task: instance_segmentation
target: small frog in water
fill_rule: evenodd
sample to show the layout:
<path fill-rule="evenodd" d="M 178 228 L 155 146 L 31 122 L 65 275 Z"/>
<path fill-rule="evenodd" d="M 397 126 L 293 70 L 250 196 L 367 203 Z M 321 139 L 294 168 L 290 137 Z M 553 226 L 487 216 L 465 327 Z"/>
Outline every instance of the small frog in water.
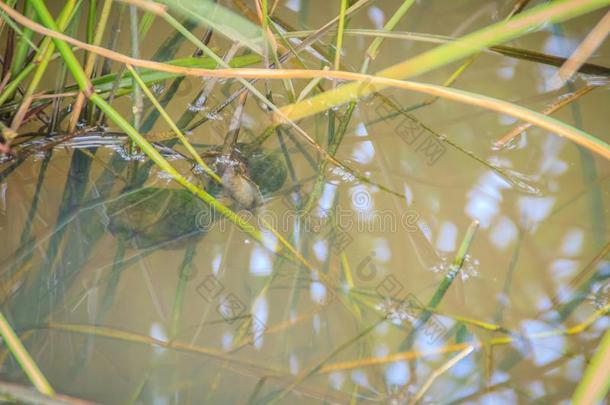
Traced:
<path fill-rule="evenodd" d="M 107 204 L 107 212 L 110 219 L 108 229 L 115 236 L 131 242 L 138 248 L 147 248 L 158 245 L 165 248 L 172 248 L 189 241 L 199 239 L 202 235 L 201 218 L 207 218 L 213 221 L 214 213 L 210 207 L 187 190 L 151 187 L 147 187 L 133 192 L 128 192 L 124 194 L 117 200 Z"/>
<path fill-rule="evenodd" d="M 235 202 L 235 209 L 242 209 L 253 210 L 264 203 L 264 198 L 279 190 L 285 182 L 287 177 L 287 170 L 284 161 L 277 152 L 268 152 L 261 148 L 244 143 L 237 143 L 230 153 L 225 153 L 217 147 L 203 155 L 207 162 L 222 178 L 222 186 L 215 183 L 208 185 L 209 192 L 217 197 L 224 195 L 227 206 L 231 201 Z"/>
<path fill-rule="evenodd" d="M 155 246 L 166 248 L 178 248 L 186 242 L 200 239 L 219 216 L 211 207 L 185 189 L 147 187 L 134 192 L 128 192 L 107 205 L 107 212 L 110 218 L 108 228 L 113 235 L 131 241 L 139 248 L 147 248 Z M 277 191 L 283 186 L 287 177 L 287 169 L 283 158 L 276 152 L 270 152 L 258 147 L 238 142 L 229 157 L 216 147 L 203 155 L 207 162 L 222 178 L 222 186 L 210 179 L 205 187 L 206 191 L 235 210 L 243 209 L 254 210 L 263 204 L 264 198 Z"/>

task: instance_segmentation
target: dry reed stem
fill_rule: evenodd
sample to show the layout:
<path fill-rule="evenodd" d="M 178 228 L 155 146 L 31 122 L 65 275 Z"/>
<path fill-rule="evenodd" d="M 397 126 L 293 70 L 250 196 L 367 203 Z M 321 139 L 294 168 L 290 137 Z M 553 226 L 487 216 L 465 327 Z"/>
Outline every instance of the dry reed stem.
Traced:
<path fill-rule="evenodd" d="M 572 77 L 602 43 L 610 31 L 610 11 L 608 11 L 595 27 L 590 32 L 560 69 L 557 74 L 558 79 L 562 85 Z"/>
<path fill-rule="evenodd" d="M 545 115 L 550 115 L 566 106 L 598 87 L 594 85 L 588 85 L 574 92 L 560 96 L 557 100 L 547 106 L 541 113 Z M 514 138 L 518 136 L 533 125 L 530 123 L 522 123 L 511 130 L 494 143 L 494 147 L 498 148 L 502 148 Z"/>

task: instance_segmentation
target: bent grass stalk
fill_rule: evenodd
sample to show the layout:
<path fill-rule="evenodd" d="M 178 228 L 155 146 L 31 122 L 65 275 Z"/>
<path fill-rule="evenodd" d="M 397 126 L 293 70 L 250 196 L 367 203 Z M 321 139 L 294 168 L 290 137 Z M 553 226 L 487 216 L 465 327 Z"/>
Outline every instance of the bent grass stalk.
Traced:
<path fill-rule="evenodd" d="M 226 62 L 204 44 L 181 24 L 174 18 L 165 11 L 158 14 L 171 26 L 179 32 L 192 43 L 215 61 L 226 70 L 236 70 L 230 69 Z M 282 115 L 280 109 L 254 87 L 252 83 L 248 82 L 246 78 L 238 75 L 234 77 L 265 105 L 276 114 Z M 313 146 L 328 159 L 332 161 L 339 166 L 346 168 L 330 155 L 310 136 L 295 123 L 291 120 L 286 121 L 294 127 L 297 131 L 302 136 Z M 265 71 L 273 71 L 273 69 L 261 69 Z M 210 71 L 218 71 L 224 69 L 213 69 Z M 131 0 L 139 4 L 140 0 Z M 284 69 L 274 69 L 279 71 Z M 137 61 L 142 60 L 133 58 Z M 137 62 L 132 65 L 137 65 Z"/>
<path fill-rule="evenodd" d="M 565 0 L 553 2 L 552 4 L 539 6 L 512 19 L 494 24 L 463 37 L 458 41 L 440 46 L 410 59 L 382 70 L 375 76 L 397 79 L 407 79 L 430 71 L 479 52 L 483 49 L 524 35 L 540 24 L 551 22 L 560 22 L 603 7 L 610 4 L 609 0 Z M 342 104 L 382 89 L 369 87 L 358 89 L 358 84 L 352 83 L 320 95 L 315 96 L 294 105 L 285 107 L 284 111 L 289 111 L 288 117 L 292 119 L 300 119 L 323 111 L 337 105 Z"/>
<path fill-rule="evenodd" d="M 311 144 L 329 160 L 340 167 L 347 168 L 320 146 L 308 135 L 297 126 L 294 121 L 382 89 L 388 87 L 394 87 L 437 96 L 510 115 L 565 137 L 610 160 L 610 146 L 603 141 L 587 133 L 565 123 L 518 105 L 483 95 L 436 85 L 342 71 L 307 70 L 297 69 L 212 69 L 182 68 L 162 63 L 133 58 L 107 49 L 87 44 L 31 21 L 0 2 L 0 8 L 17 21 L 40 33 L 99 54 L 119 62 L 166 72 L 203 77 L 248 78 L 321 78 L 355 81 L 325 93 L 279 109 L 275 111 L 278 121 L 290 123 Z M 577 10 L 580 14 L 610 3 L 610 0 L 600 0 L 587 2 L 588 7 L 574 5 L 573 0 L 542 7 L 543 11 L 552 8 L 555 12 L 550 19 L 556 21 L 574 16 Z M 480 49 L 459 42 L 445 46 L 451 46 L 449 55 L 460 54 L 462 48 L 471 49 L 472 53 Z M 519 16 L 520 21 L 528 17 L 527 21 L 532 25 L 545 20 L 541 12 L 535 14 L 535 19 L 530 17 L 531 13 Z M 512 33 L 526 31 L 522 23 Z M 569 3 L 571 13 L 566 12 L 564 3 Z M 490 30 L 494 25 L 482 31 Z"/>
<path fill-rule="evenodd" d="M 545 108 L 542 112 L 542 114 L 549 115 L 559 110 L 580 98 L 599 86 L 588 85 L 574 92 L 562 95 L 556 100 Z M 494 143 L 494 148 L 501 148 L 507 145 L 513 139 L 517 137 L 532 126 L 530 123 L 523 123 L 516 126 L 516 127 L 509 131 Z"/>

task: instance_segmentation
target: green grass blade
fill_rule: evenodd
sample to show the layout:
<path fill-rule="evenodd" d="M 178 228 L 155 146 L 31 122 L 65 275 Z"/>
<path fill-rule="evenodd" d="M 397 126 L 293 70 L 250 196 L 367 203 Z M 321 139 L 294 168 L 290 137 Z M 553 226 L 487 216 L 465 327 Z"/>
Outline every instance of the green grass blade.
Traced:
<path fill-rule="evenodd" d="M 146 85 L 140 76 L 132 66 L 127 65 L 127 68 L 131 73 L 140 88 L 146 95 L 175 134 L 177 136 L 188 151 L 193 157 L 197 164 L 203 168 L 209 176 L 213 178 L 217 183 L 222 184 L 222 179 L 208 166 L 190 143 L 186 137 L 174 122 L 169 115 L 161 105 L 154 95 Z"/>
<path fill-rule="evenodd" d="M 335 51 L 334 66 L 333 64 L 335 70 L 339 70 L 340 68 L 341 53 L 344 34 L 345 24 L 346 24 L 345 17 L 347 6 L 347 0 L 341 0 L 340 14 L 339 18 L 339 22 L 336 40 L 336 47 Z"/>
<path fill-rule="evenodd" d="M 421 328 L 430 318 L 444 297 L 449 288 L 452 284 L 462 267 L 477 230 L 479 226 L 479 222 L 475 220 L 471 223 L 459 248 L 450 270 L 444 277 L 422 314 L 417 319 L 412 330 L 402 343 L 399 350 L 403 351 L 411 348 L 417 333 Z"/>
<path fill-rule="evenodd" d="M 585 372 L 584 377 L 579 384 L 572 398 L 572 403 L 576 405 L 592 405 L 602 403 L 610 389 L 610 328 L 605 333 L 598 347 L 598 348 Z"/>
<path fill-rule="evenodd" d="M 182 313 L 186 296 L 186 287 L 191 278 L 191 271 L 193 273 L 192 264 L 196 251 L 194 244 L 190 244 L 187 248 L 182 262 L 180 268 L 172 310 L 170 321 L 170 338 L 174 339 L 178 336 Z"/>
<path fill-rule="evenodd" d="M 23 97 L 23 101 L 14 117 L 11 126 L 12 129 L 17 130 L 21 124 L 23 117 L 31 105 L 32 97 L 43 77 L 51 60 L 54 50 L 54 45 L 50 38 L 45 38 L 39 52 L 35 59 L 31 64 L 36 66 L 36 70 Z M 66 2 L 58 18 L 57 25 L 61 33 L 65 30 L 74 16 L 78 6 L 76 0 L 71 0 Z"/>
<path fill-rule="evenodd" d="M 25 28 L 22 33 L 21 37 L 19 39 L 15 48 L 15 51 L 11 65 L 11 72 L 12 76 L 16 76 L 23 67 L 26 60 L 32 38 L 34 33 L 32 30 Z M 25 2 L 24 13 L 27 17 L 32 19 L 34 16 L 34 12 L 32 8 L 28 2 Z"/>
<path fill-rule="evenodd" d="M 601 8 L 610 4 L 610 0 L 563 0 L 541 5 L 521 14 L 513 19 L 496 23 L 463 37 L 459 40 L 438 47 L 378 72 L 375 76 L 397 79 L 405 79 L 425 73 L 477 53 L 485 48 L 495 45 L 523 36 L 542 24 L 550 22 L 561 22 Z M 374 91 L 379 91 L 386 86 L 364 86 L 360 83 L 351 83 L 328 92 L 314 96 L 288 107 L 292 111 L 287 117 L 293 120 L 301 119 L 367 95 Z"/>
<path fill-rule="evenodd" d="M 406 13 L 415 2 L 415 0 L 404 0 L 403 4 L 397 10 L 383 27 L 383 33 L 391 32 Z M 367 50 L 366 53 L 368 59 L 375 59 L 378 54 L 381 45 L 384 39 L 383 37 L 376 37 L 373 41 Z"/>
<path fill-rule="evenodd" d="M 37 390 L 44 394 L 51 396 L 55 395 L 55 392 L 30 355 L 27 351 L 3 314 L 0 311 L 0 333 L 2 336 L 5 343 L 32 383 Z"/>
<path fill-rule="evenodd" d="M 265 45 L 265 38 L 262 29 L 245 18 L 220 5 L 208 0 L 186 0 L 180 1 L 160 0 L 160 2 L 165 4 L 171 9 L 191 19 L 202 23 L 235 42 L 243 44 L 257 53 L 263 54 Z"/>

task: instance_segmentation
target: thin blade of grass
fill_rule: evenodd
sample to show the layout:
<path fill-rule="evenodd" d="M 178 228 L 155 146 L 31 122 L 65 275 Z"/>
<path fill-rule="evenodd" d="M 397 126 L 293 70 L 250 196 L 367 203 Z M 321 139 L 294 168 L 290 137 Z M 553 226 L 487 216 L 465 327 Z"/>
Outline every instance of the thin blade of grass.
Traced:
<path fill-rule="evenodd" d="M 474 349 L 474 347 L 470 346 L 460 352 L 445 363 L 440 367 L 432 372 L 428 379 L 425 382 L 420 389 L 419 389 L 410 403 L 410 405 L 414 405 L 418 403 L 421 398 L 422 398 L 432 385 L 437 378 L 470 354 Z"/>
<path fill-rule="evenodd" d="M 137 84 L 137 69 L 131 69 L 134 77 L 133 90 L 134 90 L 133 97 L 133 105 L 132 109 L 133 119 L 133 126 L 137 131 L 141 131 L 141 123 L 144 106 L 141 87 Z M 138 16 L 137 12 L 138 10 L 134 5 L 129 6 L 130 26 L 130 31 L 131 55 L 135 58 L 140 58 L 139 32 L 138 31 Z M 135 145 L 132 145 L 132 150 L 135 149 Z"/>
<path fill-rule="evenodd" d="M 341 53 L 343 41 L 344 31 L 346 23 L 345 19 L 346 19 L 347 0 L 341 0 L 340 12 L 339 17 L 339 23 L 337 33 L 335 51 L 334 65 L 334 70 L 340 70 Z"/>
<path fill-rule="evenodd" d="M 179 335 L 179 330 L 185 298 L 185 293 L 187 284 L 191 278 L 191 272 L 193 271 L 191 267 L 196 251 L 194 244 L 190 244 L 187 248 L 180 266 L 179 270 L 178 283 L 176 287 L 170 322 L 170 338 L 174 339 Z"/>
<path fill-rule="evenodd" d="M 29 84 L 17 113 L 14 116 L 11 124 L 11 128 L 16 131 L 20 126 L 31 104 L 33 95 L 41 81 L 51 60 L 55 47 L 50 38 L 45 38 L 40 50 L 34 60 L 31 64 L 37 67 L 32 79 Z M 77 0 L 69 0 L 64 6 L 57 20 L 57 26 L 60 31 L 64 31 L 74 16 L 77 8 Z M 6 140 L 10 143 L 10 138 Z"/>
<path fill-rule="evenodd" d="M 182 132 L 174 122 L 169 115 L 161 105 L 154 95 L 146 85 L 140 76 L 132 66 L 126 65 L 128 69 L 139 86 L 155 107 L 174 133 L 177 136 L 188 151 L 193 157 L 197 164 L 203 168 L 209 176 L 215 180 L 218 184 L 222 184 L 222 180 L 205 162 L 197 152 Z"/>
<path fill-rule="evenodd" d="M 264 54 L 265 39 L 262 29 L 245 18 L 220 5 L 208 0 L 185 0 L 181 1 L 159 0 L 171 9 L 195 21 L 199 21 L 235 42 L 241 43 L 259 54 Z"/>
<path fill-rule="evenodd" d="M 427 306 L 428 309 L 424 310 L 415 322 L 413 328 L 409 334 L 400 345 L 400 350 L 405 350 L 410 349 L 414 342 L 417 333 L 431 317 L 433 312 L 429 309 L 436 309 L 441 302 L 450 286 L 452 285 L 462 267 L 479 225 L 479 221 L 475 220 L 470 225 L 459 248 L 450 270 L 443 278 L 440 284 L 431 298 Z"/>
<path fill-rule="evenodd" d="M 382 32 L 386 33 L 392 31 L 410 8 L 415 2 L 415 0 L 404 0 L 403 4 L 401 5 L 387 22 L 384 26 Z M 376 37 L 370 45 L 366 52 L 367 58 L 368 59 L 374 60 L 378 54 L 379 50 L 384 38 L 382 37 Z"/>
<path fill-rule="evenodd" d="M 14 404 L 37 405 L 43 404 L 46 405 L 93 405 L 94 403 L 80 399 L 59 394 L 52 397 L 41 394 L 31 388 L 15 384 L 4 382 L 0 382 L 0 398 L 8 403 Z"/>
<path fill-rule="evenodd" d="M 29 43 L 31 42 L 34 32 L 32 30 L 25 28 L 16 44 L 11 64 L 11 72 L 12 76 L 16 76 L 21 69 L 22 69 L 27 57 L 29 50 Z M 24 9 L 24 14 L 29 18 L 34 18 L 34 11 L 28 2 L 25 2 Z"/>
<path fill-rule="evenodd" d="M 542 5 L 525 12 L 510 20 L 497 23 L 467 35 L 455 42 L 446 44 L 438 47 L 378 72 L 375 76 L 399 79 L 407 79 L 430 71 L 479 52 L 484 48 L 517 38 L 529 32 L 541 24 L 551 22 L 560 22 L 590 12 L 608 5 L 610 1 L 606 0 L 564 0 Z M 343 104 L 382 89 L 383 87 L 362 86 L 356 83 L 352 83 L 284 108 L 289 118 L 295 120 L 315 114 L 337 105 Z"/>
<path fill-rule="evenodd" d="M 434 34 L 401 31 L 387 32 L 382 30 L 372 29 L 353 28 L 344 30 L 344 35 L 351 36 L 359 36 L 383 38 L 388 39 L 413 41 L 437 44 L 445 44 L 457 41 L 456 37 Z M 550 66 L 561 67 L 567 60 L 567 58 L 538 52 L 525 49 L 506 46 L 496 45 L 481 50 L 491 54 L 497 54 L 512 58 L 545 64 Z M 603 66 L 590 63 L 584 63 L 578 70 L 579 73 L 594 75 L 610 76 L 610 68 Z M 316 31 L 310 30 L 296 30 L 282 34 L 286 39 L 299 38 L 313 34 Z"/>
<path fill-rule="evenodd" d="M 610 329 L 607 329 L 588 367 L 586 368 L 584 376 L 576 389 L 572 398 L 572 403 L 576 405 L 592 405 L 601 403 L 608 393 L 610 389 Z"/>
<path fill-rule="evenodd" d="M 113 1 L 114 0 L 105 0 L 95 33 L 92 43 L 98 46 L 101 42 L 109 16 Z M 85 96 L 84 93 L 80 92 L 77 97 L 71 115 L 68 132 L 74 132 L 85 100 Z M 85 74 L 90 78 L 93 70 L 97 54 L 92 52 L 87 55 L 87 58 L 85 64 Z"/>
<path fill-rule="evenodd" d="M 15 333 L 7 320 L 4 316 L 2 312 L 0 312 L 0 333 L 2 336 L 4 342 L 7 346 L 28 377 L 30 381 L 38 391 L 46 395 L 53 396 L 55 392 L 48 381 L 23 345 L 18 337 Z"/>

